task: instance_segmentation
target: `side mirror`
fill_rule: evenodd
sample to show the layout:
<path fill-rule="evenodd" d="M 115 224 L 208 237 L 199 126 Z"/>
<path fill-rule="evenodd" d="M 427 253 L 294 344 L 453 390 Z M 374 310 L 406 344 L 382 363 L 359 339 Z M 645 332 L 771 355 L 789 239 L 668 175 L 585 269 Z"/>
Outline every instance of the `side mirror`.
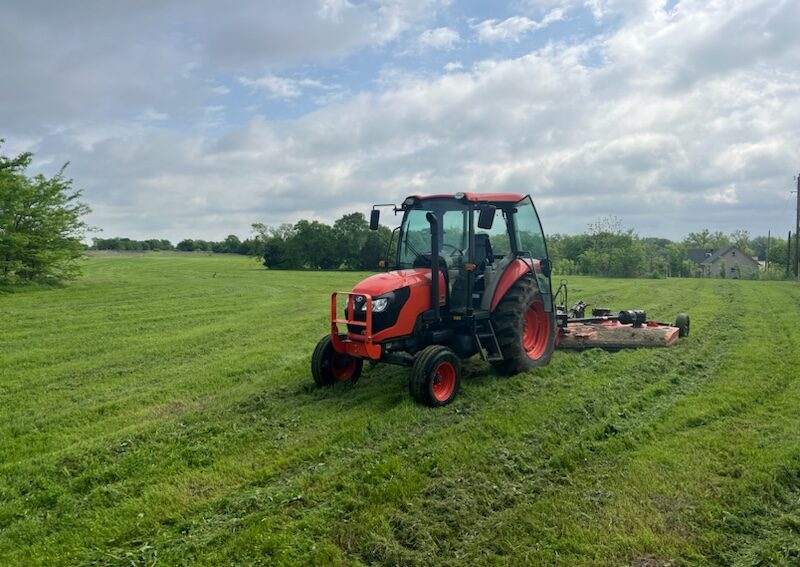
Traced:
<path fill-rule="evenodd" d="M 492 228 L 496 210 L 496 207 L 492 205 L 482 205 L 480 209 L 478 221 L 478 228 L 488 230 Z"/>
<path fill-rule="evenodd" d="M 372 209 L 370 217 L 369 229 L 374 231 L 378 229 L 379 225 L 380 211 L 379 209 Z"/>

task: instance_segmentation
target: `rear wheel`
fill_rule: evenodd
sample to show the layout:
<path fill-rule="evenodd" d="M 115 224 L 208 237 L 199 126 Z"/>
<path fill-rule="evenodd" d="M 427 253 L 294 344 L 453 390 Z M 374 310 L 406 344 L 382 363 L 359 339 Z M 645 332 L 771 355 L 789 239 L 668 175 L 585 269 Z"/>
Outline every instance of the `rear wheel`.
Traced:
<path fill-rule="evenodd" d="M 425 348 L 418 355 L 413 365 L 409 382 L 409 390 L 412 397 L 418 402 L 431 406 L 442 406 L 451 402 L 455 397 L 459 388 L 461 371 L 460 360 L 454 351 L 445 346 L 433 345 Z"/>
<path fill-rule="evenodd" d="M 551 358 L 554 347 L 556 328 L 552 313 L 545 312 L 543 300 L 532 274 L 528 273 L 519 279 L 508 291 L 492 314 L 492 320 L 503 357 L 503 361 L 496 361 L 492 363 L 502 373 L 512 374 L 548 364 Z"/>
<path fill-rule="evenodd" d="M 325 335 L 318 343 L 312 355 L 311 364 L 312 375 L 317 386 L 324 386 L 340 382 L 355 382 L 361 374 L 363 363 L 362 359 L 338 353 L 334 350 L 331 335 Z"/>

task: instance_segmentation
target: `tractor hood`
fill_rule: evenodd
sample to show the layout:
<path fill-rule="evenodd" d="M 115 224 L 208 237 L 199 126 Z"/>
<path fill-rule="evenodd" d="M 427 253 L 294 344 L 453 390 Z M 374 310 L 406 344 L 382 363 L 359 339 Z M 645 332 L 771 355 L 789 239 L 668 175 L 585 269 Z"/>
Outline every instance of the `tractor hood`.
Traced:
<path fill-rule="evenodd" d="M 431 268 L 413 268 L 411 269 L 405 269 L 376 274 L 363 280 L 355 286 L 352 291 L 354 293 L 369 294 L 374 298 L 381 295 L 401 288 L 408 287 L 412 289 L 422 287 L 429 288 L 431 281 Z M 445 287 L 444 278 L 440 271 L 439 277 L 440 281 L 440 302 L 444 304 L 445 298 Z"/>

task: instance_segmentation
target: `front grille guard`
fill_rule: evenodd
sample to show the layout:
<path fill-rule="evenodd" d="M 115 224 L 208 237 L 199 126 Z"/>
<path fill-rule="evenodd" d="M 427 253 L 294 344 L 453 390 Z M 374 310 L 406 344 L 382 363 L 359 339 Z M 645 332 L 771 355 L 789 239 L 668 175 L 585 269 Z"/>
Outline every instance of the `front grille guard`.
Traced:
<path fill-rule="evenodd" d="M 381 345 L 373 343 L 372 318 L 372 296 L 364 293 L 342 292 L 333 292 L 331 298 L 331 339 L 336 352 L 362 358 L 381 359 Z M 365 321 L 358 321 L 355 317 L 355 296 L 363 296 L 366 307 L 366 314 Z M 364 327 L 363 334 L 350 333 L 340 336 L 339 329 L 340 324 L 347 326 Z M 339 318 L 338 296 L 346 296 L 345 318 Z"/>

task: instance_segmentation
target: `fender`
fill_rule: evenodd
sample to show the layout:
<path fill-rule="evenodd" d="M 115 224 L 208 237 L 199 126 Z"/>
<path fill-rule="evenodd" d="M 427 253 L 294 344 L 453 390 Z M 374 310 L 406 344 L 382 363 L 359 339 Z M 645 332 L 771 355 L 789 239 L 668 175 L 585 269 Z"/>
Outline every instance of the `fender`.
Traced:
<path fill-rule="evenodd" d="M 538 260 L 533 260 L 533 266 L 527 258 L 525 260 L 518 258 L 508 265 L 503 272 L 497 285 L 490 306 L 490 311 L 493 312 L 501 300 L 512 286 L 524 275 L 533 270 L 540 271 Z"/>

